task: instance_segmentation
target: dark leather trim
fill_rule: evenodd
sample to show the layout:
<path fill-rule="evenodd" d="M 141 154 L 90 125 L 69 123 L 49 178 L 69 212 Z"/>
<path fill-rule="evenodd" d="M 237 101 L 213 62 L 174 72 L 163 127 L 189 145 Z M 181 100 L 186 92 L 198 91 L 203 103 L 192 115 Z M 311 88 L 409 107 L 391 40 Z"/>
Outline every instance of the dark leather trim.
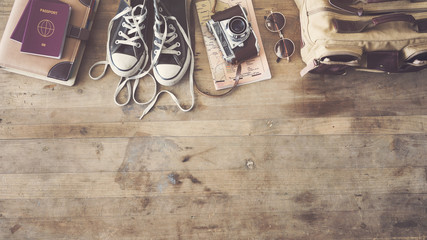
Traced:
<path fill-rule="evenodd" d="M 244 13 L 242 12 L 243 8 L 239 5 L 236 5 L 223 11 L 216 12 L 211 18 L 212 18 L 212 20 L 216 21 L 216 22 L 231 18 L 234 16 L 240 16 L 244 17 Z"/>
<path fill-rule="evenodd" d="M 75 38 L 81 40 L 85 41 L 89 39 L 89 37 L 90 33 L 88 29 L 82 28 L 77 27 L 69 24 L 67 32 L 67 37 Z"/>
<path fill-rule="evenodd" d="M 329 0 L 330 5 L 338 9 L 354 15 L 362 16 L 363 14 L 363 8 L 356 8 L 349 6 L 352 4 L 347 1 L 333 0 Z"/>
<path fill-rule="evenodd" d="M 373 52 L 368 52 L 366 53 L 367 61 L 367 68 L 369 69 L 373 69 L 394 73 L 399 72 L 400 64 L 400 56 L 399 51 L 377 51 Z"/>
<path fill-rule="evenodd" d="M 427 30 L 427 23 L 426 19 L 416 20 L 412 15 L 399 13 L 394 14 L 388 14 L 373 18 L 371 20 L 363 21 L 351 21 L 336 19 L 332 19 L 332 23 L 334 27 L 338 33 L 358 33 L 363 32 L 367 29 L 374 27 L 378 25 L 390 22 L 402 21 L 410 23 L 414 25 L 414 30 L 420 32 Z"/>
<path fill-rule="evenodd" d="M 256 47 L 256 37 L 255 37 L 253 32 L 252 31 L 249 37 L 245 42 L 245 46 L 243 47 L 238 47 L 234 49 L 235 59 L 233 63 L 234 64 L 240 63 L 257 56 L 258 55 L 258 51 Z"/>
<path fill-rule="evenodd" d="M 86 6 L 86 7 L 90 7 L 93 0 L 79 0 L 79 2 Z"/>
<path fill-rule="evenodd" d="M 70 78 L 71 74 L 72 66 L 73 68 L 73 63 L 71 62 L 60 62 L 52 67 L 49 72 L 48 75 L 48 77 L 64 81 L 66 81 Z"/>
<path fill-rule="evenodd" d="M 423 19 L 416 20 L 416 23 L 418 27 L 418 32 L 423 33 L 427 33 L 427 18 Z"/>
<path fill-rule="evenodd" d="M 356 15 L 361 16 L 376 14 L 378 14 L 381 12 L 374 12 L 366 11 L 365 12 L 363 8 L 357 8 L 350 6 L 354 4 L 355 4 L 356 1 L 350 0 L 329 0 L 330 5 L 348 14 Z M 398 0 L 368 0 L 367 3 L 378 3 L 385 2 L 400 1 Z M 409 2 L 427 2 L 427 0 L 412 0 Z"/>

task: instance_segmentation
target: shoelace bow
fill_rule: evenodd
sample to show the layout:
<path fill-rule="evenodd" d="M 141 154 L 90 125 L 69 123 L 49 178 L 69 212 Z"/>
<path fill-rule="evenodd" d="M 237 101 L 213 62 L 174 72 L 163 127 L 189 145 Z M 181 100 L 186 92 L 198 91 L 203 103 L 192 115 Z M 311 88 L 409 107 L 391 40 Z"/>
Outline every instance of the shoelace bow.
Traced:
<path fill-rule="evenodd" d="M 133 46 L 139 48 L 141 47 L 141 44 L 136 42 L 139 39 L 143 39 L 143 35 L 141 31 L 141 29 L 145 28 L 144 22 L 146 18 L 147 14 L 147 11 L 145 10 L 143 5 L 138 5 L 133 8 L 133 9 L 129 7 L 122 12 L 124 13 L 120 15 L 126 20 L 122 24 L 123 27 L 127 29 L 126 33 L 119 31 L 118 35 L 124 38 L 126 40 L 116 40 L 116 44 L 121 44 Z M 144 12 L 143 14 L 139 15 L 135 15 L 135 11 L 137 10 L 139 9 Z M 131 11 L 131 15 L 129 16 L 122 16 L 128 13 L 130 9 L 132 9 Z M 133 34 L 134 34 L 138 33 L 132 37 L 128 37 Z M 113 20 L 118 19 L 117 15 Z"/>

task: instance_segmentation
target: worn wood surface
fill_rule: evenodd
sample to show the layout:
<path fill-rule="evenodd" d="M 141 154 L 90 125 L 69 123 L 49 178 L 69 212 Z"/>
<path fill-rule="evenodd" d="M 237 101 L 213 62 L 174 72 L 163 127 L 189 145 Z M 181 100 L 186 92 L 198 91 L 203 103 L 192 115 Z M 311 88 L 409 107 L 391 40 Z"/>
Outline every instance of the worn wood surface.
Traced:
<path fill-rule="evenodd" d="M 101 81 L 93 81 L 86 75 L 91 64 L 104 59 L 108 22 L 115 15 L 118 0 L 102 0 L 75 87 L 66 87 L 6 72 L 0 70 L 0 239 L 427 239 L 427 137 L 426 130 L 427 116 L 425 72 L 396 75 L 353 73 L 346 76 L 328 76 L 312 75 L 302 78 L 298 76 L 303 64 L 297 52 L 290 63 L 277 63 L 271 49 L 279 37 L 263 28 L 263 16 L 271 9 L 283 12 L 289 20 L 283 33 L 300 45 L 298 14 L 293 1 L 254 0 L 258 20 L 273 77 L 271 80 L 239 87 L 231 96 L 215 99 L 196 94 L 196 107 L 189 113 L 180 112 L 169 97 L 163 96 L 154 109 L 141 122 L 138 118 L 144 107 L 133 104 L 120 108 L 115 105 L 112 98 L 118 80 L 111 70 Z M 203 89 L 214 91 L 199 28 L 196 32 L 196 78 Z M 0 33 L 2 33 L 14 0 L 2 0 L 0 4 Z M 189 105 L 188 82 L 184 81 L 171 89 Z M 142 98 L 149 95 L 148 91 L 139 93 Z"/>

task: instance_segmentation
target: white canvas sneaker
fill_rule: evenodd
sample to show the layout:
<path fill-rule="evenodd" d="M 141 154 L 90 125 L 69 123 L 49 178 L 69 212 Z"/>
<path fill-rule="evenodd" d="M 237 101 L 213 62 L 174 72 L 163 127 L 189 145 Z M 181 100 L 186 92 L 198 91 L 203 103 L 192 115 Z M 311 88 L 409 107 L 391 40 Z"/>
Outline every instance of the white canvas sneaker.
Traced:
<path fill-rule="evenodd" d="M 154 33 L 152 55 L 152 59 L 159 55 L 153 67 L 153 73 L 155 78 L 161 85 L 170 86 L 174 85 L 181 80 L 188 69 L 192 56 L 190 52 L 188 28 L 186 10 L 186 0 L 154 0 Z"/>
<path fill-rule="evenodd" d="M 137 74 L 140 70 L 145 67 L 148 61 L 148 48 L 146 43 L 147 33 L 146 21 L 147 17 L 147 9 L 145 0 L 121 0 L 118 9 L 116 16 L 110 21 L 108 29 L 107 52 L 106 61 L 101 61 L 94 64 L 89 73 L 92 79 L 98 80 L 104 76 L 108 66 L 120 77 L 129 77 Z M 94 77 L 91 75 L 92 69 L 99 65 L 105 65 L 104 71 L 99 77 Z"/>
<path fill-rule="evenodd" d="M 154 14 L 154 24 L 153 28 L 154 32 L 151 59 L 154 78 L 160 84 L 166 86 L 172 86 L 179 82 L 188 70 L 190 94 L 191 96 L 191 105 L 187 108 L 183 107 L 176 96 L 171 92 L 167 90 L 163 90 L 157 93 L 154 99 L 146 108 L 140 118 L 143 118 L 153 107 L 161 94 L 166 93 L 171 97 L 181 111 L 188 112 L 193 108 L 195 103 L 194 84 L 193 73 L 194 75 L 194 58 L 189 37 L 187 20 L 186 5 L 186 0 L 153 0 Z"/>

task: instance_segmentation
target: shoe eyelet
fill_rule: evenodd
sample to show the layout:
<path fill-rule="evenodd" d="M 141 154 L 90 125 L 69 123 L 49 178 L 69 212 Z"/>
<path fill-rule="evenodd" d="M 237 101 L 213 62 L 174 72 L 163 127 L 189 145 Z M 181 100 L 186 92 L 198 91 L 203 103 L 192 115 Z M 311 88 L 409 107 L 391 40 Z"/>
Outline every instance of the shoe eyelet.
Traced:
<path fill-rule="evenodd" d="M 159 51 L 158 50 L 154 50 L 154 54 L 157 55 Z"/>
<path fill-rule="evenodd" d="M 139 43 L 137 43 L 136 47 L 139 48 L 141 47 L 141 44 Z"/>
<path fill-rule="evenodd" d="M 119 31 L 118 34 L 120 36 L 122 36 L 123 32 L 121 31 Z"/>
<path fill-rule="evenodd" d="M 118 45 L 119 43 L 118 39 L 117 41 L 116 39 L 115 44 Z"/>
<path fill-rule="evenodd" d="M 163 8 L 161 7 L 159 7 L 159 12 L 163 12 Z"/>
<path fill-rule="evenodd" d="M 121 25 L 123 26 L 121 27 L 125 27 L 125 23 L 123 21 Z"/>
<path fill-rule="evenodd" d="M 181 55 L 181 51 L 178 51 L 177 54 L 179 57 Z"/>
<path fill-rule="evenodd" d="M 177 47 L 180 47 L 181 45 L 178 41 L 176 44 Z"/>
<path fill-rule="evenodd" d="M 174 37 L 177 38 L 178 36 L 178 34 L 176 33 L 174 33 Z"/>
<path fill-rule="evenodd" d="M 169 24 L 169 27 L 170 29 L 174 29 L 174 26 L 171 24 Z"/>

